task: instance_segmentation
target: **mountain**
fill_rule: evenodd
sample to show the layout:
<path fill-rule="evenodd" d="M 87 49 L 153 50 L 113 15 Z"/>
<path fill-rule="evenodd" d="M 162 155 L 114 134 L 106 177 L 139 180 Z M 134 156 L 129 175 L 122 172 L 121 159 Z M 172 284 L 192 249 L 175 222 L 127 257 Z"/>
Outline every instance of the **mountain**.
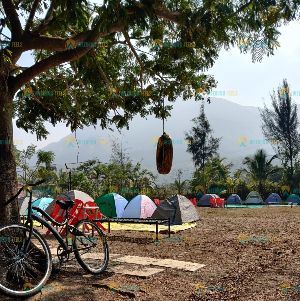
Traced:
<path fill-rule="evenodd" d="M 116 131 L 103 130 L 98 128 L 88 127 L 77 131 L 76 135 L 78 147 L 76 143 L 75 135 L 71 134 L 57 142 L 50 144 L 43 149 L 55 152 L 56 156 L 55 163 L 61 165 L 65 163 L 77 162 L 77 154 L 79 150 L 78 158 L 80 162 L 96 158 L 103 162 L 108 162 L 111 152 L 111 141 L 117 139 L 122 142 L 123 147 L 135 161 L 142 161 L 143 167 L 156 171 L 155 159 L 156 155 L 156 143 L 158 138 L 162 133 L 162 121 L 151 117 L 144 119 L 140 117 L 135 117 L 130 124 L 130 130 L 122 130 L 121 135 Z M 248 155 L 252 155 L 258 148 L 264 148 L 269 154 L 273 153 L 271 145 L 266 142 L 262 134 L 260 113 L 258 107 L 245 106 L 220 98 L 212 98 L 211 104 L 206 104 L 205 108 L 207 116 L 214 132 L 214 137 L 221 137 L 220 152 L 221 157 L 225 157 L 228 162 L 232 162 L 235 167 L 239 167 L 244 157 Z M 173 141 L 174 152 L 172 174 L 160 177 L 160 181 L 169 182 L 174 179 L 174 173 L 178 168 L 183 169 L 185 177 L 189 177 L 192 173 L 194 169 L 190 154 L 186 152 L 186 143 L 184 133 L 189 130 L 192 126 L 191 120 L 199 114 L 200 110 L 200 103 L 193 101 L 179 101 L 174 104 L 172 115 L 165 123 L 165 131 L 172 137 Z"/>

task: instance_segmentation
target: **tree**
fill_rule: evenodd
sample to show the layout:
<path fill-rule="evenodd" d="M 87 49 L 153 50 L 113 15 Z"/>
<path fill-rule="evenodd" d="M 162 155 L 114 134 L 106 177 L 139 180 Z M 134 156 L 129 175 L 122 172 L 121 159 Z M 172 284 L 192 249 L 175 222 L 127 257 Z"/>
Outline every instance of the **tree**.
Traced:
<path fill-rule="evenodd" d="M 243 199 L 245 199 L 248 194 L 251 190 L 247 184 L 247 180 L 248 180 L 247 176 L 242 168 L 238 168 L 234 173 L 232 179 L 234 183 L 233 188 L 232 186 L 228 186 L 232 189 L 230 191 L 228 188 L 228 196 L 231 194 L 237 194 Z"/>
<path fill-rule="evenodd" d="M 112 142 L 112 152 L 110 160 L 113 164 L 114 163 L 122 165 L 126 164 L 131 161 L 130 160 L 129 155 L 127 149 L 124 148 L 122 142 L 120 143 L 116 140 Z"/>
<path fill-rule="evenodd" d="M 31 181 L 33 172 L 30 168 L 29 163 L 29 162 L 35 154 L 36 152 L 36 146 L 31 144 L 26 149 L 21 151 L 17 150 L 16 151 L 16 162 L 17 166 L 21 168 L 23 172 L 22 180 L 26 183 L 28 180 L 29 178 Z"/>
<path fill-rule="evenodd" d="M 283 80 L 283 85 L 277 88 L 277 95 L 274 90 L 271 97 L 272 99 L 272 109 L 267 108 L 266 104 L 261 112 L 261 116 L 263 121 L 263 126 L 262 128 L 267 140 L 270 141 L 279 158 L 281 159 L 283 164 L 286 168 L 288 181 L 292 184 L 294 172 L 295 164 L 297 162 L 300 149 L 300 136 L 298 131 L 299 123 L 297 112 L 297 105 L 292 102 L 289 85 L 286 80 Z"/>
<path fill-rule="evenodd" d="M 230 170 L 233 164 L 227 164 L 224 162 L 225 158 L 219 159 L 221 158 L 214 158 L 205 163 L 204 168 L 199 168 L 194 172 L 193 178 L 191 182 L 191 186 L 195 192 L 200 191 L 206 194 L 211 186 L 216 186 L 221 187 L 225 186 L 228 178 L 230 174 Z"/>
<path fill-rule="evenodd" d="M 165 98 L 173 102 L 182 93 L 185 100 L 192 97 L 196 88 L 200 88 L 207 93 L 216 84 L 212 77 L 202 72 L 212 66 L 221 48 L 237 45 L 239 40 L 248 34 L 250 42 L 262 37 L 267 42 L 268 54 L 272 54 L 277 45 L 276 41 L 278 34 L 276 28 L 281 22 L 296 19 L 298 10 L 298 1 L 231 1 L 159 0 L 155 1 L 107 0 L 98 3 L 86 0 L 36 0 L 32 1 L 0 0 L 0 141 L 6 141 L 0 144 L 0 224 L 5 223 L 11 220 L 12 205 L 7 208 L 2 204 L 16 192 L 16 164 L 13 149 L 13 117 L 17 118 L 17 126 L 31 132 L 36 132 L 38 139 L 45 138 L 47 134 L 44 121 L 50 121 L 53 125 L 63 121 L 74 130 L 84 126 L 100 124 L 104 129 L 114 123 L 119 127 L 126 126 L 135 114 L 143 116 L 153 113 L 157 116 L 167 116 L 166 111 L 171 109 L 169 105 L 161 110 L 161 99 Z M 25 51 L 33 51 L 35 62 L 31 67 L 18 66 L 18 61 Z M 251 50 L 250 43 L 243 51 Z"/>
<path fill-rule="evenodd" d="M 51 162 L 52 164 L 55 158 L 55 154 L 51 151 L 45 151 L 39 150 L 37 153 L 37 159 L 38 157 L 37 164 L 38 165 L 44 162 L 46 170 L 50 170 L 51 168 Z"/>
<path fill-rule="evenodd" d="M 123 161 L 119 159 L 113 162 L 111 159 L 109 163 L 102 163 L 95 160 L 90 160 L 82 164 L 74 171 L 72 176 L 73 188 L 84 191 L 94 197 L 97 197 L 103 193 L 117 192 L 126 197 L 131 198 L 137 194 L 141 193 L 142 190 L 146 188 L 152 188 L 155 178 L 153 174 L 146 169 L 143 169 L 140 162 L 134 164 L 127 153 L 123 153 Z M 113 153 L 122 154 L 117 148 L 116 143 L 112 148 Z"/>
<path fill-rule="evenodd" d="M 253 157 L 245 157 L 243 163 L 246 167 L 244 171 L 250 178 L 250 180 L 254 180 L 255 186 L 258 190 L 260 194 L 265 195 L 266 189 L 265 190 L 266 182 L 268 179 L 279 171 L 278 167 L 276 167 L 272 165 L 272 161 L 277 157 L 276 155 L 272 156 L 268 161 L 266 152 L 262 149 L 260 149 L 255 153 Z"/>
<path fill-rule="evenodd" d="M 184 192 L 187 187 L 188 181 L 186 180 L 181 181 L 183 180 L 181 178 L 183 173 L 181 169 L 178 169 L 176 173 L 176 177 L 174 182 L 172 186 L 176 189 L 177 193 L 181 195 L 185 193 Z"/>
<path fill-rule="evenodd" d="M 210 159 L 217 155 L 219 147 L 220 138 L 214 138 L 212 135 L 212 130 L 209 122 L 205 114 L 204 104 L 201 105 L 200 115 L 192 120 L 194 125 L 189 133 L 186 133 L 186 139 L 188 144 L 187 149 L 188 152 L 192 153 L 195 166 L 198 167 L 203 168 L 206 162 Z"/>

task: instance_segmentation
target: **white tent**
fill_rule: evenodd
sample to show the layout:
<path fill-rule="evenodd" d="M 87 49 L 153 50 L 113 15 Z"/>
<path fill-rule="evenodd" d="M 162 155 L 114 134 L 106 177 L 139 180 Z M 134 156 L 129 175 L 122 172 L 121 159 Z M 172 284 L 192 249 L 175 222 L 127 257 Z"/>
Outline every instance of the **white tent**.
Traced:
<path fill-rule="evenodd" d="M 129 202 L 125 208 L 122 218 L 147 218 L 152 216 L 157 207 L 155 203 L 148 197 L 144 195 L 138 195 Z"/>
<path fill-rule="evenodd" d="M 24 216 L 27 215 L 27 211 L 28 207 L 29 197 L 25 197 L 22 201 L 20 206 L 20 210 L 19 212 L 20 216 Z M 38 198 L 36 197 L 32 197 L 32 203 Z"/>

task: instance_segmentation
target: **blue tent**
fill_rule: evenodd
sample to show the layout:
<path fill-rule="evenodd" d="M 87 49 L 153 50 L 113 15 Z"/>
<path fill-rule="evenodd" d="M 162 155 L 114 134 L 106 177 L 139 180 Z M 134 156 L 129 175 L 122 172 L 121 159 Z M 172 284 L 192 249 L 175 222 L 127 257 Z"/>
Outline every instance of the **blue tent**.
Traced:
<path fill-rule="evenodd" d="M 241 204 L 241 199 L 239 195 L 235 194 L 231 194 L 227 199 L 227 204 Z"/>
<path fill-rule="evenodd" d="M 32 203 L 32 207 L 37 207 L 45 211 L 48 207 L 53 201 L 53 199 L 48 197 L 44 197 L 36 200 Z M 42 215 L 34 210 L 33 212 L 39 215 Z"/>
<path fill-rule="evenodd" d="M 282 200 L 280 196 L 276 193 L 271 193 L 265 201 L 268 204 L 277 204 L 281 202 Z"/>
<path fill-rule="evenodd" d="M 203 195 L 200 199 L 199 201 L 198 199 L 197 206 L 200 207 L 210 207 L 211 202 L 210 201 L 211 199 L 218 198 L 218 196 L 214 194 L 207 194 Z"/>

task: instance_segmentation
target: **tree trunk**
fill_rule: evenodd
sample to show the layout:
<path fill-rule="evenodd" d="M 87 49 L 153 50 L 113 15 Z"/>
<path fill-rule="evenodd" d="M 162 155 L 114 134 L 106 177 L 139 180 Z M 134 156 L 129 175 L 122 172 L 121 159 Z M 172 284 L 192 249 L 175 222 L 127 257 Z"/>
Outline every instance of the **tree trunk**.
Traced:
<path fill-rule="evenodd" d="M 258 188 L 257 186 L 259 194 L 262 196 L 262 183 L 259 179 Z"/>
<path fill-rule="evenodd" d="M 7 200 L 15 194 L 17 189 L 17 180 L 15 156 L 14 152 L 13 135 L 13 123 L 12 125 L 13 109 L 12 105 L 13 96 L 6 90 L 8 90 L 6 81 L 0 78 L 0 225 L 2 225 L 19 221 L 19 215 L 18 211 L 17 200 L 10 205 L 5 207 L 4 204 Z"/>
<path fill-rule="evenodd" d="M 290 157 L 290 180 L 289 178 L 290 184 L 292 187 L 293 188 L 295 184 L 294 181 L 293 177 L 294 175 L 294 170 L 293 161 L 292 152 L 290 149 L 290 154 L 291 152 Z"/>

